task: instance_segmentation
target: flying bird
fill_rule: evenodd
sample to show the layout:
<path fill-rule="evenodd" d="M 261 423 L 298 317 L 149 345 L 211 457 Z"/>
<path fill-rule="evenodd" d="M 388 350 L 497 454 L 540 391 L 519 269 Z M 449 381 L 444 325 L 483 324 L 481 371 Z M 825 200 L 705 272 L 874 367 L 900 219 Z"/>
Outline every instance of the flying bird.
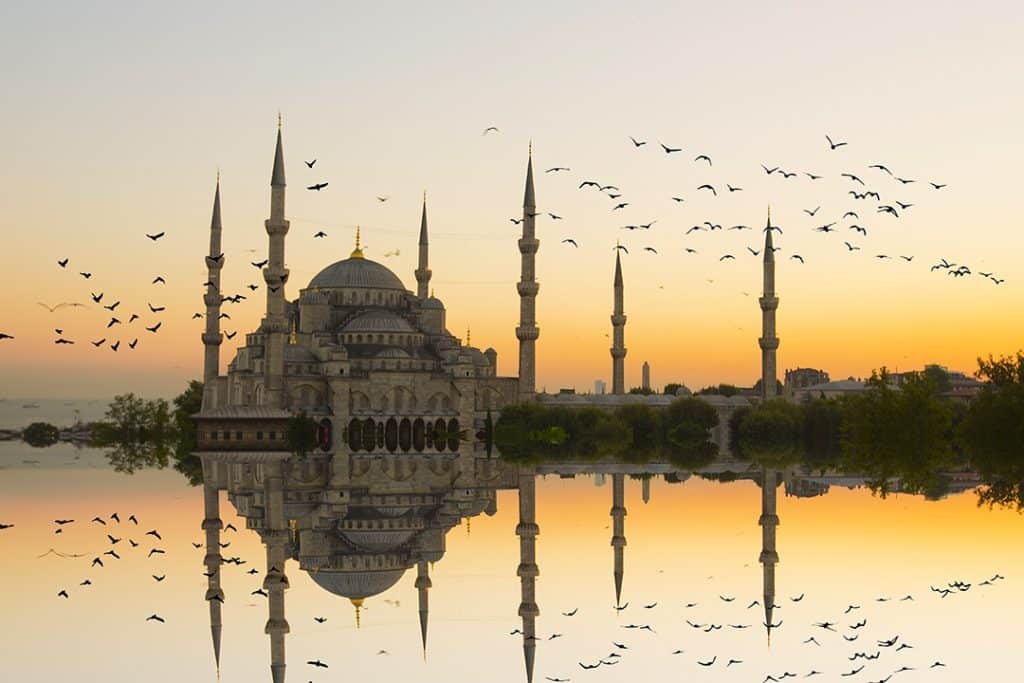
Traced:
<path fill-rule="evenodd" d="M 695 163 L 697 161 L 703 160 L 707 161 L 708 165 L 712 167 L 712 162 L 709 156 L 703 154 L 696 156 L 694 159 Z"/>
<path fill-rule="evenodd" d="M 794 254 L 790 256 L 790 260 L 791 259 L 799 260 L 803 265 L 805 263 L 804 259 L 801 255 L 797 254 Z"/>
<path fill-rule="evenodd" d="M 559 172 L 564 171 L 571 171 L 571 168 L 565 167 L 553 167 L 546 170 L 545 173 Z"/>
<path fill-rule="evenodd" d="M 848 144 L 847 142 L 833 142 L 829 135 L 825 135 L 826 139 L 830 147 L 830 150 L 834 150 L 839 147 L 844 146 Z"/>
<path fill-rule="evenodd" d="M 62 268 L 66 268 L 67 264 L 68 264 L 69 260 L 68 258 L 64 258 L 63 260 L 59 260 L 57 261 L 58 265 Z"/>
<path fill-rule="evenodd" d="M 150 332 L 155 333 L 159 330 L 162 324 L 162 322 L 158 322 L 155 326 L 151 327 L 146 327 L 145 329 Z"/>
<path fill-rule="evenodd" d="M 319 231 L 312 236 L 315 238 L 323 238 L 327 236 L 327 233 L 323 231 Z"/>
<path fill-rule="evenodd" d="M 578 248 L 578 245 L 575 240 L 571 239 L 572 238 L 562 239 L 562 243 L 568 243 L 572 245 L 573 246 Z"/>
<path fill-rule="evenodd" d="M 662 143 L 659 143 L 662 148 L 666 154 L 669 154 L 682 151 L 682 148 L 673 148 L 669 147 Z"/>
<path fill-rule="evenodd" d="M 165 279 L 161 276 L 157 276 L 152 282 L 151 284 L 166 284 L 166 283 Z"/>
<path fill-rule="evenodd" d="M 317 160 L 318 159 L 314 159 L 311 161 L 304 161 L 308 168 L 312 169 L 315 164 L 316 164 Z"/>
<path fill-rule="evenodd" d="M 155 242 L 165 235 L 165 231 L 164 233 L 163 231 L 155 234 L 146 234 L 146 237 Z"/>
<path fill-rule="evenodd" d="M 630 135 L 630 139 L 634 145 L 637 148 L 647 144 L 647 142 L 645 141 L 639 141 L 633 137 L 631 136 Z"/>
<path fill-rule="evenodd" d="M 500 132 L 500 131 L 497 127 L 493 126 L 488 126 L 483 130 L 482 135 L 485 136 L 492 132 Z"/>
<path fill-rule="evenodd" d="M 713 194 L 713 195 L 717 196 L 717 192 L 713 186 L 709 184 L 704 184 L 696 188 L 697 190 L 706 189 L 710 190 Z"/>
<path fill-rule="evenodd" d="M 328 186 L 329 182 L 319 182 L 307 187 L 306 190 L 319 191 Z"/>

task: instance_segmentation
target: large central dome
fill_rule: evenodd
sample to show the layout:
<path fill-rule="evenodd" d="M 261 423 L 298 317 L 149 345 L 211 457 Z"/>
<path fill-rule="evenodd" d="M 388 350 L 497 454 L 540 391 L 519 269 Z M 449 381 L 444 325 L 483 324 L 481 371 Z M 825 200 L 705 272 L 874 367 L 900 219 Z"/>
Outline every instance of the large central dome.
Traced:
<path fill-rule="evenodd" d="M 318 273 L 309 283 L 309 288 L 362 288 L 396 290 L 404 292 L 406 289 L 401 280 L 392 271 L 382 264 L 360 257 L 352 257 L 331 264 Z"/>

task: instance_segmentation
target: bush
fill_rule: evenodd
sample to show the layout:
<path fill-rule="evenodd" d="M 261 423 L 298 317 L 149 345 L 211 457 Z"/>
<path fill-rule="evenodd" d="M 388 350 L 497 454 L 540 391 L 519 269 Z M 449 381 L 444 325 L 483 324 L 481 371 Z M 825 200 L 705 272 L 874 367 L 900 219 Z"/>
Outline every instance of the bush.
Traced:
<path fill-rule="evenodd" d="M 51 446 L 57 443 L 59 439 L 59 431 L 57 427 L 51 424 L 40 422 L 36 422 L 31 424 L 22 431 L 21 439 L 33 447 L 46 447 Z"/>

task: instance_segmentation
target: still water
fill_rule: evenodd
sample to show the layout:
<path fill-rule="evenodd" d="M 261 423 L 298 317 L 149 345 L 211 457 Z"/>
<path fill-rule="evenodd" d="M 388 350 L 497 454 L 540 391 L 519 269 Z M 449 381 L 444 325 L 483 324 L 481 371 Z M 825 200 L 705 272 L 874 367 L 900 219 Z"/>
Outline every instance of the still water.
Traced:
<path fill-rule="evenodd" d="M 664 467 L 615 464 L 524 468 L 493 463 L 478 468 L 470 486 L 441 456 L 353 459 L 344 485 L 325 479 L 323 464 L 313 460 L 291 470 L 233 465 L 208 476 L 207 497 L 172 470 L 119 474 L 109 470 L 102 452 L 62 445 L 38 451 L 16 442 L 0 444 L 0 523 L 15 525 L 0 532 L 0 570 L 6 631 L 0 645 L 4 681 L 213 681 L 218 679 L 211 614 L 220 611 L 220 681 L 270 681 L 272 657 L 288 681 L 525 681 L 531 659 L 536 680 L 606 681 L 651 680 L 765 681 L 768 675 L 840 681 L 953 681 L 1008 680 L 1017 674 L 1019 614 L 1024 602 L 1024 518 L 1014 511 L 979 508 L 970 489 L 936 501 L 899 494 L 880 500 L 850 478 L 812 478 L 791 471 L 742 473 L 728 484 Z M 203 519 L 217 509 L 224 529 L 203 531 Z M 218 554 L 227 561 L 208 577 L 204 559 Z M 770 639 L 765 626 L 765 595 L 772 606 Z M 206 599 L 211 589 L 223 591 L 224 603 Z"/>

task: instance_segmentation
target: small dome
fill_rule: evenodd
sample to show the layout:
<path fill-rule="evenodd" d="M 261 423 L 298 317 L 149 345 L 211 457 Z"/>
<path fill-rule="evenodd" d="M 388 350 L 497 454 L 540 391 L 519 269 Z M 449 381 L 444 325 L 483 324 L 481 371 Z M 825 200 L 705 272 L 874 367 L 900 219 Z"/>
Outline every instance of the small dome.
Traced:
<path fill-rule="evenodd" d="M 432 296 L 426 299 L 425 299 L 422 305 L 422 309 L 438 309 L 443 310 L 444 306 L 442 302 L 435 297 Z"/>
<path fill-rule="evenodd" d="M 684 385 L 679 385 L 681 386 L 675 390 L 675 396 L 680 397 L 688 397 L 692 396 L 692 392 L 689 388 Z"/>
<path fill-rule="evenodd" d="M 338 531 L 346 540 L 361 549 L 379 553 L 397 549 L 409 542 L 417 533 L 417 529 L 347 529 Z"/>
<path fill-rule="evenodd" d="M 374 571 L 370 570 L 349 572 L 339 571 L 321 570 L 309 573 L 314 582 L 322 588 L 336 595 L 352 599 L 362 599 L 379 594 L 387 590 L 397 583 L 405 573 L 405 568 Z"/>
<path fill-rule="evenodd" d="M 357 316 L 349 321 L 341 328 L 342 332 L 351 333 L 374 332 L 399 333 L 408 333 L 416 331 L 404 318 L 385 310 L 371 310 Z"/>
<path fill-rule="evenodd" d="M 405 287 L 397 275 L 385 266 L 374 261 L 363 258 L 349 258 L 331 264 L 318 273 L 310 282 L 308 288 L 359 288 L 382 289 L 406 291 Z"/>

